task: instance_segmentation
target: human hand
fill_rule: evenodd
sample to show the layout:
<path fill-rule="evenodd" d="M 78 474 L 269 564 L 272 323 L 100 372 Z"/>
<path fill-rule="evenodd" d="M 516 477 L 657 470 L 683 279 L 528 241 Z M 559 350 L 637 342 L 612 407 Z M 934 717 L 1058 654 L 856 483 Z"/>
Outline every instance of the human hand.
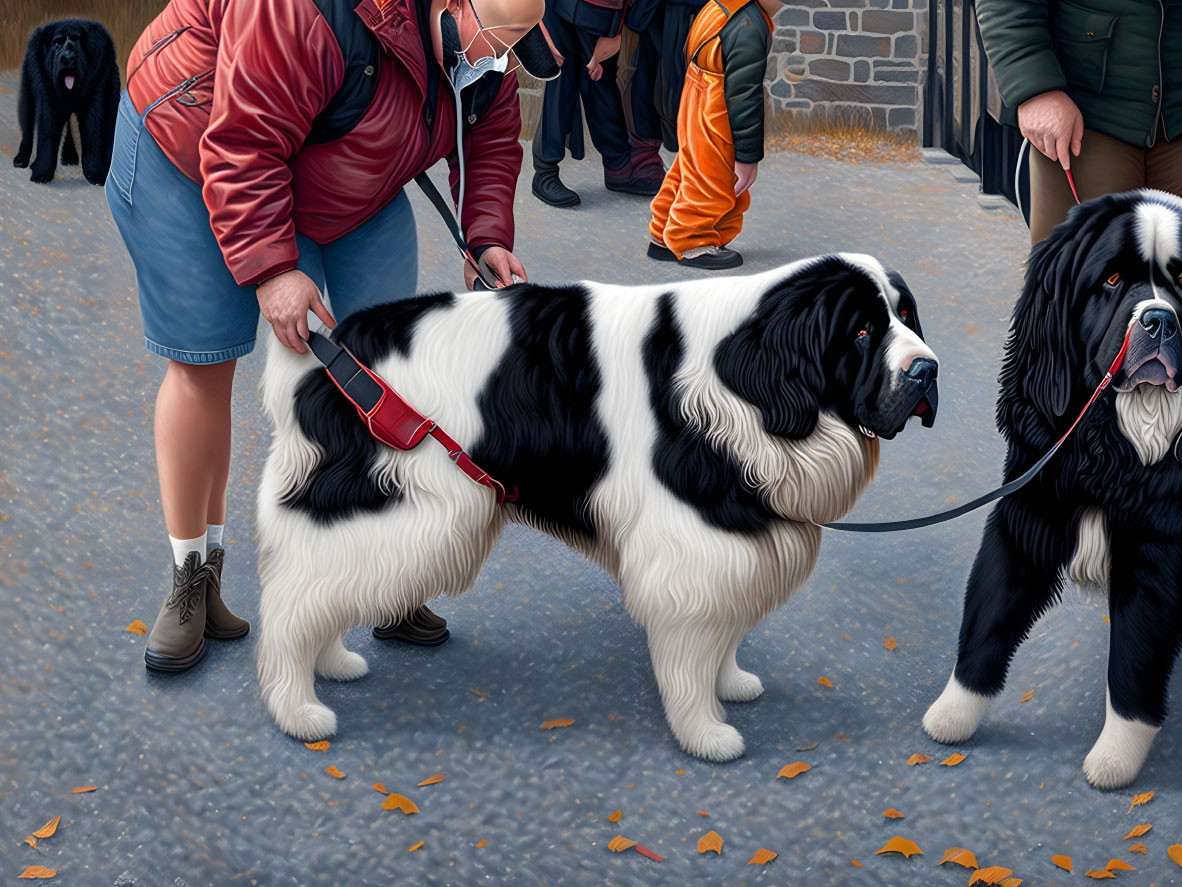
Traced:
<path fill-rule="evenodd" d="M 310 308 L 330 329 L 335 328 L 336 322 L 322 301 L 318 287 L 307 275 L 295 268 L 265 280 L 257 286 L 256 292 L 261 314 L 272 326 L 276 336 L 284 346 L 300 354 L 308 353 L 304 341 L 309 335 L 307 313 Z"/>
<path fill-rule="evenodd" d="M 738 196 L 748 189 L 756 180 L 758 169 L 758 163 L 745 163 L 736 161 L 734 167 L 734 172 L 737 178 L 734 188 L 734 193 Z"/>
<path fill-rule="evenodd" d="M 513 283 L 513 275 L 515 274 L 524 281 L 528 280 L 523 264 L 509 251 L 501 247 L 493 246 L 486 249 L 480 258 L 496 275 L 500 286 L 507 286 Z M 465 283 L 468 290 L 472 290 L 478 277 L 476 270 L 469 264 L 465 262 L 464 271 Z"/>
<path fill-rule="evenodd" d="M 614 37 L 599 37 L 596 43 L 590 60 L 587 65 L 588 76 L 594 81 L 598 81 L 602 75 L 602 62 L 607 60 L 619 53 L 622 35 L 618 35 Z"/>
<path fill-rule="evenodd" d="M 1062 90 L 1052 90 L 1030 98 L 1018 106 L 1018 120 L 1020 131 L 1035 147 L 1052 161 L 1058 161 L 1065 170 L 1070 170 L 1070 157 L 1080 153 L 1084 126 L 1082 114 L 1072 99 Z"/>
<path fill-rule="evenodd" d="M 559 67 L 563 64 L 564 58 L 557 48 L 543 23 L 539 22 L 541 30 L 552 56 Z"/>

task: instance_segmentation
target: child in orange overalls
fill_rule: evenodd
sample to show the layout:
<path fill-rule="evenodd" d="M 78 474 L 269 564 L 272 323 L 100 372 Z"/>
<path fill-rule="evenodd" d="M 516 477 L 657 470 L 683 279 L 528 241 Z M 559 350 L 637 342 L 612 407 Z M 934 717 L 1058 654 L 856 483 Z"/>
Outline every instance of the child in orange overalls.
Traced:
<path fill-rule="evenodd" d="M 754 182 L 763 151 L 763 79 L 774 26 L 771 17 L 780 0 L 710 0 L 695 19 L 686 44 L 688 66 L 677 121 L 679 151 L 653 203 L 648 254 L 651 258 L 712 270 L 737 267 L 743 258 L 727 246 L 742 229 L 742 215 L 750 205 L 749 186 Z"/>

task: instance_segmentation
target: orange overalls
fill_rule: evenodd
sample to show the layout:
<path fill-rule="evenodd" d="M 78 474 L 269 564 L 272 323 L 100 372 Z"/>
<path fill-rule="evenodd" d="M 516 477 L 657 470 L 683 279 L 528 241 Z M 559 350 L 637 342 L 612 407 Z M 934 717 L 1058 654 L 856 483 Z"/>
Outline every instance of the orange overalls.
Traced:
<path fill-rule="evenodd" d="M 688 67 L 677 120 L 679 151 L 651 205 L 653 216 L 649 229 L 653 239 L 669 248 L 680 259 L 685 251 L 702 246 L 726 246 L 742 231 L 742 215 L 750 205 L 749 191 L 735 196 L 735 152 L 724 94 L 723 58 L 718 35 L 731 16 L 755 0 L 711 0 L 695 19 L 686 43 Z M 770 29 L 775 29 L 772 20 L 760 9 Z"/>

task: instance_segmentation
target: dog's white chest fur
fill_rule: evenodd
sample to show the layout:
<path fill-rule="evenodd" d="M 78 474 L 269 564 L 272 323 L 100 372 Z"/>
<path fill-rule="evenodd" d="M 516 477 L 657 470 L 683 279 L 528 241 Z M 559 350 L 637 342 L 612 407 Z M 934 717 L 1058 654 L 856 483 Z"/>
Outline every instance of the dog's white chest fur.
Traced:
<path fill-rule="evenodd" d="M 1115 402 L 1115 409 L 1119 428 L 1135 449 L 1143 465 L 1152 465 L 1168 454 L 1182 426 L 1182 392 L 1169 392 L 1163 386 L 1140 384 L 1131 391 L 1118 393 Z"/>

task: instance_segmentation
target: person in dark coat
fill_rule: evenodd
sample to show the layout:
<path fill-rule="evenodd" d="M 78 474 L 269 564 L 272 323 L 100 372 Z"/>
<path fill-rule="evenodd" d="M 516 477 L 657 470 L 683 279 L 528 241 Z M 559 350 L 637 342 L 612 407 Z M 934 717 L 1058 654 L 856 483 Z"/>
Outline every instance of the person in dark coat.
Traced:
<path fill-rule="evenodd" d="M 1015 122 L 1033 147 L 1030 159 L 1032 244 L 1041 241 L 1065 216 L 1075 201 L 1064 170 L 1070 168 L 1081 200 L 1146 186 L 1182 195 L 1182 4 L 1160 0 L 1089 0 L 1085 6 L 1070 0 L 978 0 L 976 7 L 984 45 L 1006 110 L 1003 122 Z"/>
<path fill-rule="evenodd" d="M 537 198 L 555 207 L 577 206 L 580 196 L 561 182 L 558 167 L 569 147 L 572 158 L 583 159 L 584 147 L 580 110 L 580 98 L 593 143 L 603 158 L 605 186 L 610 190 L 652 197 L 659 191 L 662 176 L 648 168 L 635 169 L 617 79 L 617 64 L 626 0 L 547 0 L 543 22 L 562 75 L 545 86 L 542 114 L 533 142 L 534 176 L 531 189 Z"/>
<path fill-rule="evenodd" d="M 660 153 L 663 127 L 661 113 L 664 85 L 661 54 L 661 36 L 665 4 L 665 0 L 631 0 L 625 16 L 625 25 L 638 36 L 632 59 L 633 74 L 624 97 L 625 121 L 632 146 L 633 169 L 647 176 L 663 178 L 665 169 Z"/>

